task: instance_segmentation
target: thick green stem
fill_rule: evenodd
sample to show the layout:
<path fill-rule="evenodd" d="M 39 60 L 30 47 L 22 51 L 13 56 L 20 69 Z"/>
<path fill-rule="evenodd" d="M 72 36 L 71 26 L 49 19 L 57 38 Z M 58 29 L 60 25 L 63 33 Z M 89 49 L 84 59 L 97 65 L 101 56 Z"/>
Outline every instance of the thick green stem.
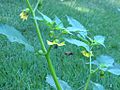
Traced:
<path fill-rule="evenodd" d="M 58 79 L 56 75 L 55 71 L 52 65 L 52 62 L 51 62 L 49 54 L 46 54 L 45 56 L 47 60 L 49 68 L 50 68 L 51 74 L 53 78 L 55 83 L 58 90 L 62 90 L 58 81 Z"/>
<path fill-rule="evenodd" d="M 47 53 L 47 51 L 44 44 L 41 34 L 40 30 L 39 29 L 38 23 L 37 23 L 36 19 L 34 19 L 34 24 L 36 28 L 36 33 L 37 31 L 39 41 L 42 47 L 43 52 L 46 53 Z M 30 10 L 32 14 L 33 18 L 35 18 L 35 12 L 33 10 L 29 1 L 30 0 L 26 0 L 27 3 Z"/>
<path fill-rule="evenodd" d="M 46 53 L 47 53 L 47 54 L 45 54 L 45 56 L 47 60 L 49 69 L 50 69 L 50 71 L 55 83 L 58 90 L 62 90 L 59 83 L 54 69 L 51 61 L 49 53 L 48 54 L 47 52 L 46 48 L 43 41 L 39 27 L 37 22 L 36 19 L 34 19 L 34 23 L 36 28 L 36 33 L 37 31 L 39 41 L 41 45 L 43 52 Z M 29 0 L 26 0 L 27 3 L 30 10 L 32 14 L 33 18 L 35 18 L 35 13 L 32 8 L 31 4 L 30 4 Z M 50 52 L 49 49 L 48 52 Z"/>

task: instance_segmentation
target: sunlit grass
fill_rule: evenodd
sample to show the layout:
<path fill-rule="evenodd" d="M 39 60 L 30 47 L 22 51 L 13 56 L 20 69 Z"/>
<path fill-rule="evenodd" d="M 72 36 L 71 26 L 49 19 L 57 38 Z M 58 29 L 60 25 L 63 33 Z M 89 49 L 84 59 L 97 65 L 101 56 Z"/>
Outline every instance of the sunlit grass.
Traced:
<path fill-rule="evenodd" d="M 82 12 L 82 13 L 86 13 L 90 12 L 90 9 L 85 7 L 78 6 L 76 5 L 76 1 L 65 1 L 67 2 L 62 2 L 62 4 L 66 5 L 66 6 L 76 10 Z"/>

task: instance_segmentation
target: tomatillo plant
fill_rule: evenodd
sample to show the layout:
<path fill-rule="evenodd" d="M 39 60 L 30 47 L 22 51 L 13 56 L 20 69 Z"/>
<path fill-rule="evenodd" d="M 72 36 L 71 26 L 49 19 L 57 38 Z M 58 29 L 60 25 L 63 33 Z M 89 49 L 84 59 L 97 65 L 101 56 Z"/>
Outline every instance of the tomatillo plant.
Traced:
<path fill-rule="evenodd" d="M 104 90 L 104 87 L 101 85 L 97 83 L 95 83 L 91 81 L 92 75 L 99 71 L 100 69 L 101 73 L 101 76 L 103 76 L 104 72 L 107 71 L 111 73 L 116 75 L 120 75 L 120 65 L 115 63 L 113 58 L 107 55 L 102 55 L 95 60 L 92 60 L 92 57 L 96 55 L 93 54 L 93 48 L 96 46 L 103 45 L 101 46 L 105 47 L 104 43 L 105 39 L 105 37 L 100 35 L 94 36 L 94 38 L 93 39 L 89 37 L 89 34 L 88 36 L 87 31 L 82 24 L 81 24 L 76 20 L 71 17 L 69 17 L 67 16 L 68 21 L 71 26 L 66 28 L 68 29 L 67 30 L 71 31 L 69 32 L 72 33 L 72 38 L 65 38 L 66 41 L 79 47 L 82 47 L 82 52 L 81 50 L 82 55 L 89 59 L 89 62 L 85 64 L 89 64 L 89 73 L 88 78 L 85 85 L 84 90 L 88 90 L 89 83 L 90 84 L 92 84 L 93 88 L 93 90 Z M 97 67 L 95 69 L 91 67 L 93 66 L 91 65 L 96 65 Z"/>
<path fill-rule="evenodd" d="M 81 52 L 82 55 L 88 59 L 89 59 L 89 62 L 86 63 L 86 65 L 89 65 L 89 74 L 85 84 L 84 90 L 88 90 L 90 83 L 93 87 L 93 90 L 104 90 L 104 87 L 101 85 L 92 81 L 91 79 L 92 79 L 93 74 L 98 73 L 96 72 L 101 71 L 100 75 L 103 76 L 105 72 L 109 72 L 116 75 L 120 75 L 120 65 L 116 63 L 115 63 L 113 58 L 107 55 L 102 55 L 96 58 L 96 60 L 93 60 L 93 58 L 91 58 L 95 56 L 93 49 L 95 47 L 101 45 L 104 47 L 105 47 L 104 43 L 105 39 L 105 37 L 100 35 L 94 36 L 94 38 L 89 37 L 88 32 L 84 26 L 75 19 L 69 16 L 66 16 L 68 21 L 69 25 L 68 27 L 65 27 L 60 19 L 59 19 L 56 15 L 54 20 L 45 15 L 37 9 L 39 5 L 41 8 L 42 2 L 43 1 L 39 0 L 38 1 L 34 9 L 32 7 L 29 1 L 30 0 L 26 0 L 28 7 L 21 12 L 20 17 L 23 21 L 26 20 L 32 15 L 33 22 L 36 28 L 36 30 L 41 48 L 42 49 L 37 52 L 39 55 L 43 55 L 46 58 L 51 75 L 47 75 L 46 80 L 46 82 L 56 89 L 61 90 L 72 90 L 70 86 L 65 82 L 64 81 L 59 79 L 56 74 L 52 62 L 50 58 L 50 51 L 52 50 L 53 46 L 57 46 L 60 47 L 66 45 L 65 42 L 65 41 L 72 44 L 77 46 L 82 49 Z M 6 35 L 8 39 L 12 42 L 17 42 L 24 45 L 26 50 L 28 50 L 32 52 L 35 52 L 34 47 L 29 44 L 28 44 L 27 40 L 23 37 L 21 33 L 14 28 L 7 25 L 0 25 L 0 34 Z M 39 26 L 38 22 L 41 22 L 45 24 L 49 29 L 49 40 L 46 40 L 46 41 L 49 46 L 47 49 L 45 46 L 45 42 L 43 42 L 43 40 Z M 93 66 L 94 64 L 96 67 L 95 69 Z M 37 11 L 39 15 L 36 14 Z"/>

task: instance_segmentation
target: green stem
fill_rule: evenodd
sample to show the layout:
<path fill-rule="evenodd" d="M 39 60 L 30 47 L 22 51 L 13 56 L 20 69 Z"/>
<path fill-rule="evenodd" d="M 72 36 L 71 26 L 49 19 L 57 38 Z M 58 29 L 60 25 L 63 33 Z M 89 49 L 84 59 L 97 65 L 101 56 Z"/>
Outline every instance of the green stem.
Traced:
<path fill-rule="evenodd" d="M 92 60 L 90 55 L 90 74 L 92 71 L 92 66 L 91 62 Z"/>
<path fill-rule="evenodd" d="M 36 19 L 34 19 L 34 24 L 36 28 L 36 33 L 37 31 L 39 41 L 42 47 L 43 52 L 46 53 L 47 53 L 47 51 L 44 44 L 41 34 L 40 30 L 39 29 L 38 23 L 37 23 Z M 32 14 L 33 18 L 35 18 L 35 13 L 34 12 L 30 3 L 29 0 L 26 0 L 27 3 L 30 10 Z"/>
<path fill-rule="evenodd" d="M 43 41 L 39 27 L 37 22 L 36 19 L 34 19 L 34 23 L 36 28 L 36 33 L 37 31 L 39 41 L 41 45 L 43 52 L 48 54 L 45 54 L 45 56 L 47 60 L 49 69 L 50 69 L 50 71 L 55 83 L 58 90 L 62 90 L 59 83 L 54 69 L 51 61 L 49 53 L 48 52 L 51 52 L 49 50 L 47 51 Z M 26 0 L 27 3 L 30 10 L 32 14 L 33 18 L 35 18 L 35 13 L 32 8 L 31 4 L 30 4 L 29 0 Z"/>
<path fill-rule="evenodd" d="M 90 73 L 85 86 L 84 90 L 87 90 L 91 77 L 94 72 L 92 72 L 92 66 L 91 62 L 92 60 L 91 55 L 89 59 L 90 59 L 90 64 L 89 69 L 90 67 Z"/>
<path fill-rule="evenodd" d="M 84 90 L 87 90 L 91 77 L 92 73 L 90 73 L 87 80 Z"/>
<path fill-rule="evenodd" d="M 89 74 L 86 84 L 84 90 L 87 90 L 88 88 L 89 83 L 92 75 L 98 71 L 98 68 L 96 69 Z"/>
<path fill-rule="evenodd" d="M 40 0 L 38 0 L 38 1 L 33 11 L 35 12 L 37 9 L 40 2 Z"/>
<path fill-rule="evenodd" d="M 90 54 L 89 60 L 90 58 L 90 75 L 92 71 L 92 62 L 91 64 L 92 60 L 92 56 Z M 90 51 L 92 51 L 92 48 L 94 47 L 90 47 Z"/>
<path fill-rule="evenodd" d="M 47 51 L 47 54 L 49 54 L 53 46 L 54 45 L 50 45 L 50 46 Z"/>
<path fill-rule="evenodd" d="M 58 79 L 56 75 L 55 71 L 52 65 L 52 62 L 51 62 L 49 54 L 46 54 L 45 56 L 47 60 L 49 68 L 50 68 L 51 74 L 53 78 L 55 83 L 58 90 L 62 90 L 58 81 Z"/>

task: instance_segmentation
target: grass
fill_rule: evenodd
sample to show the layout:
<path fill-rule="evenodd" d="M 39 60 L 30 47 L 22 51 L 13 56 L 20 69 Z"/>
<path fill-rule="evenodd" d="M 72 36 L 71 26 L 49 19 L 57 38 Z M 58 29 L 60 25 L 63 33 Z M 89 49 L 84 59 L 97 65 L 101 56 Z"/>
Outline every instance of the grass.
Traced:
<path fill-rule="evenodd" d="M 56 15 L 63 20 L 65 25 L 67 25 L 66 18 L 65 20 L 65 15 L 68 15 L 73 17 L 81 22 L 89 31 L 89 35 L 93 37 L 95 35 L 102 35 L 106 36 L 106 42 L 105 40 L 106 48 L 107 49 L 100 47 L 96 47 L 95 51 L 94 52 L 96 56 L 98 56 L 102 54 L 106 54 L 110 55 L 114 58 L 116 62 L 120 63 L 120 53 L 119 55 L 120 49 L 120 39 L 119 35 L 120 31 L 119 29 L 120 21 L 120 12 L 116 9 L 120 7 L 120 1 L 118 0 L 65 0 L 62 2 L 59 0 L 43 0 L 43 7 L 42 12 L 47 15 L 49 16 L 53 19 L 55 15 Z M 0 38 L 0 90 L 52 90 L 52 89 L 45 81 L 45 79 L 46 75 L 50 73 L 48 69 L 46 60 L 41 56 L 36 56 L 32 53 L 25 51 L 24 46 L 16 44 L 17 43 L 10 43 L 6 38 L 6 37 L 1 35 Z M 51 54 L 52 61 L 53 63 L 58 77 L 65 81 L 69 83 L 73 90 L 83 90 L 83 88 L 81 88 L 85 83 L 88 72 L 88 66 L 83 64 L 88 60 L 80 55 L 80 48 L 76 48 L 75 46 L 69 44 L 64 47 L 59 48 L 57 49 L 53 49 L 53 51 Z M 36 47 L 36 50 L 40 48 L 38 40 L 36 35 L 35 28 L 33 25 L 32 20 L 28 19 L 30 20 L 24 22 L 19 18 L 19 14 L 26 6 L 24 0 L 1 0 L 0 5 L 0 23 L 8 24 L 9 25 L 13 26 L 17 29 L 22 32 L 22 33 L 32 45 Z M 105 73 L 105 78 L 100 78 L 99 73 L 92 77 L 93 81 L 98 82 L 105 86 L 106 90 L 119 90 L 120 88 L 120 80 L 119 82 L 120 77 L 118 76 L 112 75 L 109 73 Z M 42 26 L 41 28 L 44 39 L 48 39 L 47 35 L 48 31 L 47 28 L 46 28 L 41 25 Z M 75 54 L 71 56 L 67 56 L 63 53 L 67 51 L 71 51 Z M 36 0 L 31 0 L 34 6 Z M 94 59 L 96 58 L 95 56 Z"/>

